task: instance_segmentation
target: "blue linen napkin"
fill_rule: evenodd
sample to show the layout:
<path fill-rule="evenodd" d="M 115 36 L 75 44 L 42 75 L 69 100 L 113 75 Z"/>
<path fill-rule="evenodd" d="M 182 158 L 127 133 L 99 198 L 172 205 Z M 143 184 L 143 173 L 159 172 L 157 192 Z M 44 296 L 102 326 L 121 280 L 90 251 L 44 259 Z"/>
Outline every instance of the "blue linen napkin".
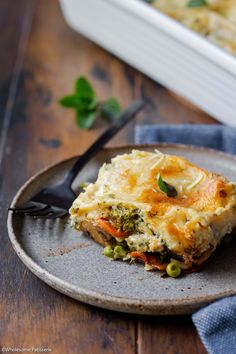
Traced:
<path fill-rule="evenodd" d="M 215 149 L 221 150 L 228 153 L 236 154 L 236 128 L 228 127 L 221 125 L 200 125 L 196 124 L 172 125 L 157 125 L 139 125 L 135 127 L 135 143 L 152 143 L 161 142 L 178 143 L 202 146 Z"/>
<path fill-rule="evenodd" d="M 211 304 L 192 315 L 192 319 L 197 329 L 199 335 L 203 343 L 209 354 L 236 354 L 236 296 L 222 299 Z"/>
<path fill-rule="evenodd" d="M 164 142 L 188 144 L 207 147 L 224 151 L 228 153 L 236 154 L 236 128 L 228 127 L 220 125 L 201 125 L 187 124 L 185 125 L 139 125 L 135 127 L 135 143 L 153 143 Z M 217 301 L 198 311 L 192 315 L 192 319 L 196 327 L 201 340 L 209 354 L 236 354 L 236 296 L 232 296 Z"/>

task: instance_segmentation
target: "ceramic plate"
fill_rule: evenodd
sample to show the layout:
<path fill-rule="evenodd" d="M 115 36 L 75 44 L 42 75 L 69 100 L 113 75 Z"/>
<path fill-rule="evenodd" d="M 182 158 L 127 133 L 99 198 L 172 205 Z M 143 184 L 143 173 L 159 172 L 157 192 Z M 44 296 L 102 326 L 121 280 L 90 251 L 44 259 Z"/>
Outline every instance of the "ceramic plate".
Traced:
<path fill-rule="evenodd" d="M 225 296 L 236 295 L 236 243 L 229 246 L 221 246 L 207 263 L 201 272 L 190 274 L 177 279 L 169 278 L 162 278 L 160 272 L 146 272 L 141 264 L 133 264 L 117 261 L 111 261 L 102 255 L 102 247 L 84 234 L 71 229 L 69 219 L 45 220 L 22 216 L 9 212 L 8 221 L 8 229 L 11 242 L 16 252 L 23 262 L 36 276 L 55 289 L 77 300 L 93 305 L 113 310 L 141 314 L 161 315 L 168 314 L 187 314 L 215 300 Z M 140 146 L 141 149 L 150 150 L 157 148 L 166 153 L 184 156 L 197 165 L 215 172 L 221 173 L 232 180 L 236 180 L 236 159 L 232 156 L 211 150 L 181 145 L 163 145 Z M 26 201 L 43 186 L 52 184 L 60 180 L 76 159 L 72 158 L 48 168 L 31 178 L 19 191 L 15 197 L 12 204 L 14 206 Z M 132 151 L 133 146 L 107 149 L 102 151 L 83 169 L 74 183 L 74 190 L 83 181 L 94 181 L 101 165 L 115 155 Z"/>

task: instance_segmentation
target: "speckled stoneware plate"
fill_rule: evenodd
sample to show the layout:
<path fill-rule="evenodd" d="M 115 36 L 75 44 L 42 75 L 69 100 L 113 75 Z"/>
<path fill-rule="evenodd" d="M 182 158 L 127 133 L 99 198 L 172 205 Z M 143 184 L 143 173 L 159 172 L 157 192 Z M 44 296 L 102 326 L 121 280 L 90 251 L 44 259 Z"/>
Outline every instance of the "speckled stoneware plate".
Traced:
<path fill-rule="evenodd" d="M 169 278 L 162 278 L 160 272 L 146 272 L 141 264 L 133 264 L 117 261 L 111 261 L 102 255 L 102 247 L 87 236 L 71 229 L 69 219 L 46 220 L 23 217 L 9 212 L 8 223 L 9 236 L 15 251 L 27 267 L 38 277 L 52 287 L 69 296 L 86 303 L 113 310 L 141 314 L 159 315 L 170 314 L 187 314 L 217 299 L 225 296 L 236 295 L 236 246 L 235 242 L 230 246 L 222 246 L 211 258 L 201 272 L 187 275 L 177 279 Z M 184 156 L 201 167 L 223 174 L 232 180 L 236 180 L 236 158 L 216 151 L 180 145 L 163 145 L 139 146 L 140 149 L 151 150 L 157 148 L 166 153 Z M 14 206 L 26 201 L 34 194 L 45 185 L 54 183 L 60 179 L 73 163 L 74 159 L 70 159 L 48 168 L 31 178 L 19 191 L 11 204 Z M 82 170 L 74 184 L 74 188 L 83 181 L 95 181 L 99 167 L 115 155 L 131 151 L 133 146 L 103 150 Z"/>

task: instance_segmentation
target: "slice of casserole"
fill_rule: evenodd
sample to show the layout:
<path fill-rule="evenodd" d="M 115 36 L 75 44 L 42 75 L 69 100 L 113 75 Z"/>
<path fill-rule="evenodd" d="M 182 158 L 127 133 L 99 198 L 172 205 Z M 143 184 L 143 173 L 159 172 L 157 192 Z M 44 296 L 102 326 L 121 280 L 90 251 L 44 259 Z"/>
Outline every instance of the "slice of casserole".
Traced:
<path fill-rule="evenodd" d="M 219 244 L 224 236 L 229 233 L 236 224 L 236 185 L 230 182 L 224 177 L 204 170 L 192 164 L 183 157 L 169 155 L 165 155 L 158 151 L 152 152 L 134 150 L 129 154 L 119 155 L 112 159 L 111 163 L 103 165 L 100 170 L 97 181 L 88 185 L 85 190 L 74 202 L 70 210 L 73 228 L 89 233 L 100 244 L 106 246 L 106 251 L 110 253 L 110 257 L 131 260 L 137 259 L 143 261 L 147 270 L 157 268 L 163 272 L 169 262 L 174 263 L 184 270 L 193 270 L 206 261 Z"/>

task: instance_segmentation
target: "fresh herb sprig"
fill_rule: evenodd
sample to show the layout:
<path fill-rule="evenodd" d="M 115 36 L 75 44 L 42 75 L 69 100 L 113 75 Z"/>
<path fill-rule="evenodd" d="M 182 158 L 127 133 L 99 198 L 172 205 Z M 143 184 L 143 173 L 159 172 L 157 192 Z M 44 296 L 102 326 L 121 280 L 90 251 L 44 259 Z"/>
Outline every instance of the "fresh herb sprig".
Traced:
<path fill-rule="evenodd" d="M 187 4 L 188 7 L 199 7 L 204 6 L 208 4 L 207 1 L 208 0 L 189 0 Z"/>
<path fill-rule="evenodd" d="M 121 108 L 119 102 L 113 97 L 111 97 L 104 102 L 98 102 L 96 96 L 95 92 L 92 86 L 86 78 L 82 76 L 80 76 L 75 83 L 74 93 L 70 95 L 66 95 L 59 100 L 59 103 L 64 107 L 69 108 L 73 108 L 76 113 L 76 122 L 79 127 L 83 129 L 90 129 L 92 126 L 97 116 L 100 115 L 104 119 L 110 121 L 118 118 Z"/>
<path fill-rule="evenodd" d="M 173 186 L 169 184 L 163 180 L 160 174 L 157 175 L 158 186 L 160 190 L 166 194 L 167 194 L 168 197 L 176 197 L 178 193 L 177 192 L 176 188 Z"/>

